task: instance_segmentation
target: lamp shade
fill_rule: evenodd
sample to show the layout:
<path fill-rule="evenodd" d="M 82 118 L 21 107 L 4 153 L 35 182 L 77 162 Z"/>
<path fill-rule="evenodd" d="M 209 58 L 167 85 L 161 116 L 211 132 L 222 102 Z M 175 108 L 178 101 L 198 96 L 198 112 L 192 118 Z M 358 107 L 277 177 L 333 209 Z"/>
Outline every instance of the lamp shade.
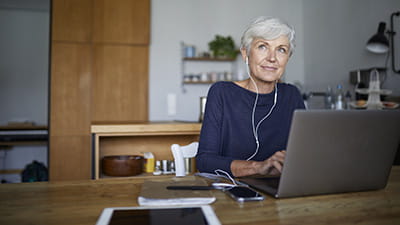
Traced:
<path fill-rule="evenodd" d="M 366 48 L 371 52 L 380 54 L 388 52 L 389 48 L 389 42 L 387 38 L 384 33 L 385 31 L 386 25 L 384 22 L 380 22 L 378 29 L 378 31 L 375 35 L 371 37 L 367 43 Z"/>

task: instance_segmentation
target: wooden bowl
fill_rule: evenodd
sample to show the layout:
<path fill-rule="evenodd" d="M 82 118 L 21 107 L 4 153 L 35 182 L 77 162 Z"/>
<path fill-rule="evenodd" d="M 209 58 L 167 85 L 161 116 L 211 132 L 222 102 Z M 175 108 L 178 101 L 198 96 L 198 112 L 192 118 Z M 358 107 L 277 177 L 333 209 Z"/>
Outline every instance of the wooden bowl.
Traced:
<path fill-rule="evenodd" d="M 116 155 L 112 156 L 107 156 L 103 157 L 102 162 L 102 171 L 105 175 L 112 176 L 132 176 L 141 174 L 143 169 L 143 160 L 144 160 L 142 156 L 134 155 Z"/>

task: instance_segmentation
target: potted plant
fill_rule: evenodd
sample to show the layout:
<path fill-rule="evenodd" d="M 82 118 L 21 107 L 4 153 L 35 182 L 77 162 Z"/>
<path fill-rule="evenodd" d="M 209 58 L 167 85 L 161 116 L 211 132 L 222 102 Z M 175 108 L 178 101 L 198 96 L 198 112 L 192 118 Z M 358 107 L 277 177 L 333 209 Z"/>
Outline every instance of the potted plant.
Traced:
<path fill-rule="evenodd" d="M 234 42 L 231 36 L 229 36 L 225 37 L 220 35 L 216 35 L 214 40 L 210 41 L 208 44 L 209 48 L 212 53 L 213 57 L 218 58 L 230 58 L 235 59 L 237 55 L 240 51 L 235 48 L 235 46 Z"/>

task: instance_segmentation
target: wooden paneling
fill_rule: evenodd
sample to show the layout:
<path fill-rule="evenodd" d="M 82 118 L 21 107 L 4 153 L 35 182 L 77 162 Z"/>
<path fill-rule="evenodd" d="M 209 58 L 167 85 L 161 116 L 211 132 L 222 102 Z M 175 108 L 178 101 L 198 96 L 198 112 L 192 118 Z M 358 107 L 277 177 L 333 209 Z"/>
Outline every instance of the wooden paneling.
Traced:
<path fill-rule="evenodd" d="M 90 45 L 80 44 L 56 43 L 53 42 L 52 49 L 51 89 L 50 114 L 50 136 L 71 135 L 89 135 L 90 131 L 90 95 L 91 79 L 90 75 L 91 71 L 90 49 Z M 58 149 L 51 149 L 52 152 Z"/>
<path fill-rule="evenodd" d="M 139 44 L 148 45 L 149 41 L 150 25 L 150 0 L 96 0 L 94 3 L 94 32 L 93 41 L 98 42 L 120 43 L 127 44 Z"/>
<path fill-rule="evenodd" d="M 100 123 L 104 121 L 112 121 L 139 122 L 148 120 L 148 47 L 144 46 L 112 46 L 96 45 L 94 51 L 94 67 L 92 84 L 93 89 L 92 102 L 92 122 Z"/>
<path fill-rule="evenodd" d="M 53 136 L 50 143 L 50 148 L 52 151 L 50 155 L 49 168 L 50 168 L 49 175 L 50 181 L 69 180 L 77 180 L 90 179 L 91 175 L 91 153 L 90 149 L 91 143 L 91 135 L 82 135 L 80 136 Z"/>
<path fill-rule="evenodd" d="M 92 21 L 92 10 L 92 0 L 53 0 L 52 3 L 53 14 L 52 15 L 52 40 L 67 41 L 73 41 L 86 42 L 91 41 Z"/>
<path fill-rule="evenodd" d="M 50 136 L 50 180 L 90 179 L 91 157 L 90 126 L 92 121 L 103 121 L 127 123 L 148 120 L 148 49 L 150 25 L 150 0 L 52 0 L 52 41 L 51 64 Z M 66 162 L 66 159 L 71 159 L 72 163 Z"/>
<path fill-rule="evenodd" d="M 90 124 L 90 82 L 91 60 L 90 62 L 91 49 L 90 45 L 84 44 L 79 44 L 59 43 L 53 42 L 52 49 L 51 91 L 50 110 L 50 140 L 49 157 L 50 181 L 59 180 L 89 179 L 91 175 L 91 147 Z"/>

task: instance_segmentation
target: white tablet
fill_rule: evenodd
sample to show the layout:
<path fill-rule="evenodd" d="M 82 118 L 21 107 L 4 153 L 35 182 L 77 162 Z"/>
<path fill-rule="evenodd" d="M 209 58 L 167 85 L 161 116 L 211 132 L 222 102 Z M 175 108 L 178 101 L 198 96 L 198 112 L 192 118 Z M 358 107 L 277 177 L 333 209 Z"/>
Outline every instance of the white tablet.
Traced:
<path fill-rule="evenodd" d="M 215 214 L 212 207 L 208 205 L 204 205 L 200 206 L 184 206 L 162 207 L 125 207 L 105 208 L 102 213 L 97 222 L 96 225 L 111 225 L 116 224 L 123 225 L 127 224 L 162 225 L 168 224 L 181 225 L 185 224 L 214 225 L 219 225 L 221 224 Z"/>

